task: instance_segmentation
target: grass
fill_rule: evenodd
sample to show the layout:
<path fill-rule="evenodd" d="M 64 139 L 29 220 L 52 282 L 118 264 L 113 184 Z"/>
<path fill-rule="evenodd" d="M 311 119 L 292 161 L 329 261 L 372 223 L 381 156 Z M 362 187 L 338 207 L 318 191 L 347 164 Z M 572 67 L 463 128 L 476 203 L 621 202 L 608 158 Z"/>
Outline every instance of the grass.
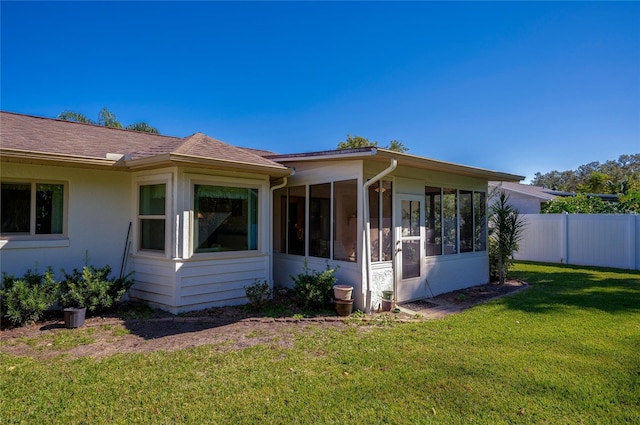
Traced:
<path fill-rule="evenodd" d="M 518 263 L 512 276 L 530 282 L 529 290 L 480 306 L 442 320 L 406 324 L 390 323 L 362 332 L 362 326 L 349 326 L 345 329 L 301 327 L 292 348 L 269 343 L 241 350 L 221 353 L 216 347 L 206 346 L 171 353 L 121 354 L 102 359 L 60 357 L 40 362 L 32 358 L 0 355 L 0 423 L 140 423 L 341 424 L 348 423 L 387 424 L 624 424 L 640 423 L 640 273 L 609 269 Z"/>

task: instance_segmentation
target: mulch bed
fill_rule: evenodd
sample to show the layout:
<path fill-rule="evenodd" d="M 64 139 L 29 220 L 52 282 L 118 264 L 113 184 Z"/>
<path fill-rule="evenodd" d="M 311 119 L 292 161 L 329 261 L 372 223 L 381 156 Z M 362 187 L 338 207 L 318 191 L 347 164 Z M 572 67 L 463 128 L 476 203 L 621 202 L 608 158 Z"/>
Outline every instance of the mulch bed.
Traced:
<path fill-rule="evenodd" d="M 88 317 L 83 327 L 71 330 L 65 328 L 61 311 L 48 313 L 44 321 L 31 325 L 17 328 L 8 326 L 3 321 L 0 333 L 0 351 L 12 355 L 24 355 L 43 358 L 65 355 L 71 358 L 84 357 L 102 357 L 120 353 L 171 351 L 204 345 L 215 345 L 218 350 L 229 350 L 240 349 L 259 344 L 289 345 L 293 343 L 296 334 L 310 329 L 348 326 L 353 317 L 346 320 L 329 310 L 309 315 L 299 309 L 285 293 L 279 293 L 267 308 L 257 311 L 246 306 L 213 308 L 192 312 L 177 316 L 136 303 L 124 303 L 111 313 L 95 317 Z M 416 301 L 403 305 L 407 309 L 417 311 L 428 309 L 434 306 L 453 305 L 452 314 L 477 304 L 521 289 L 527 283 L 511 280 L 503 285 L 488 284 L 440 295 L 434 298 Z M 91 341 L 68 349 L 57 349 L 53 340 L 57 332 L 86 332 Z M 381 321 L 387 323 L 389 319 L 399 322 L 421 320 L 413 314 L 384 312 L 359 317 L 364 324 L 376 324 Z"/>

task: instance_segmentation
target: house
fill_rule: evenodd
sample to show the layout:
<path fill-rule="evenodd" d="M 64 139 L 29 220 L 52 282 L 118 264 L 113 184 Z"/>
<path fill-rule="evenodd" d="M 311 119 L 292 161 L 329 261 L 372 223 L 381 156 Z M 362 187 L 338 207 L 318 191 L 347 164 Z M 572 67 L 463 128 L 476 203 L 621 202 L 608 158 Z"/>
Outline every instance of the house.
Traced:
<path fill-rule="evenodd" d="M 516 182 L 500 181 L 490 181 L 489 186 L 490 190 L 499 188 L 509 195 L 509 204 L 517 208 L 520 214 L 536 214 L 540 213 L 541 205 L 551 200 L 561 197 L 569 197 L 576 196 L 576 192 L 567 192 L 549 189 L 543 187 L 521 184 Z M 585 194 L 589 197 L 598 197 L 607 202 L 618 202 L 618 196 L 614 194 Z"/>
<path fill-rule="evenodd" d="M 378 307 L 382 290 L 393 290 L 399 303 L 488 282 L 489 274 L 486 225 L 488 180 L 516 182 L 524 177 L 375 148 L 283 154 L 239 148 L 198 133 L 183 139 L 4 112 L 0 114 L 1 214 L 0 254 L 2 271 L 21 275 L 27 268 L 54 266 L 69 270 L 84 264 L 111 265 L 115 270 L 134 271 L 135 282 L 129 296 L 175 313 L 209 307 L 246 303 L 244 287 L 261 280 L 276 286 L 292 286 L 291 276 L 307 267 L 317 270 L 335 266 L 340 283 L 354 285 L 354 306 L 368 311 Z"/>

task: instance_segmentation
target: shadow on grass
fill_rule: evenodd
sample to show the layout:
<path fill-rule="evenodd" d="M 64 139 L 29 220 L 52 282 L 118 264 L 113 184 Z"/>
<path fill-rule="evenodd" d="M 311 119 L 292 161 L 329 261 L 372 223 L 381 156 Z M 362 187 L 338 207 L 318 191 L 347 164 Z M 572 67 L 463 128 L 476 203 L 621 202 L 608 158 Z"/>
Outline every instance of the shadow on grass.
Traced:
<path fill-rule="evenodd" d="M 529 283 L 530 288 L 525 294 L 504 298 L 503 303 L 509 308 L 535 313 L 544 313 L 565 308 L 569 306 L 582 308 L 595 309 L 610 313 L 625 311 L 640 311 L 640 273 L 635 271 L 617 269 L 548 264 L 527 262 L 518 262 L 510 277 L 523 280 Z"/>

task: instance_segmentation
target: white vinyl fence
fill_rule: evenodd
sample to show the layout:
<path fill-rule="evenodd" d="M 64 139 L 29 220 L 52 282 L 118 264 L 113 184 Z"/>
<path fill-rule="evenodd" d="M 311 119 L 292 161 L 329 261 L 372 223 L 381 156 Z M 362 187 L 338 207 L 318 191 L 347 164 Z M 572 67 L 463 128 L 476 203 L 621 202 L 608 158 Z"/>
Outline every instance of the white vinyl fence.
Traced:
<path fill-rule="evenodd" d="M 514 255 L 515 259 L 565 264 L 609 267 L 625 269 L 640 270 L 640 215 L 632 214 L 568 214 L 522 214 L 526 221 L 526 225 L 522 240 L 519 245 L 519 251 Z"/>

